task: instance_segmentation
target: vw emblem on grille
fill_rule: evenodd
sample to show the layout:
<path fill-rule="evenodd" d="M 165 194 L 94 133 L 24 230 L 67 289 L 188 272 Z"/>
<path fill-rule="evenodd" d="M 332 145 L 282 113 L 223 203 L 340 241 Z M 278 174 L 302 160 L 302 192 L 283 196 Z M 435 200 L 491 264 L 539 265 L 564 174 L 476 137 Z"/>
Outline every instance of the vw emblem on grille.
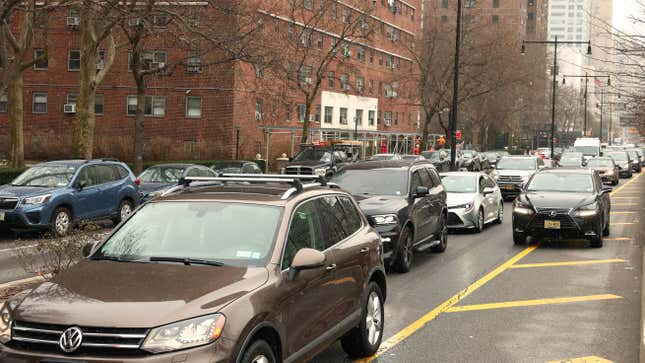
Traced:
<path fill-rule="evenodd" d="M 83 337 L 81 329 L 77 327 L 71 327 L 63 332 L 59 340 L 59 345 L 62 350 L 67 353 L 70 353 L 75 351 L 81 346 Z"/>
<path fill-rule="evenodd" d="M 551 211 L 550 214 L 551 217 L 555 217 L 557 216 L 557 212 L 555 211 Z"/>

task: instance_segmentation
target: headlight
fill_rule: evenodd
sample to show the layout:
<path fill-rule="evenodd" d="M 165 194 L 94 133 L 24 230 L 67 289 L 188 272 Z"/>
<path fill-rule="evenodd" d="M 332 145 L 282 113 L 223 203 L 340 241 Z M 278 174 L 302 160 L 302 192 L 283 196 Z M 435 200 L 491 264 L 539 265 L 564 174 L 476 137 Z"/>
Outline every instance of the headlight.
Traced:
<path fill-rule="evenodd" d="M 495 180 L 497 181 L 499 177 L 498 173 L 495 171 L 493 171 L 493 173 L 491 175 L 494 179 Z"/>
<path fill-rule="evenodd" d="M 9 309 L 8 303 L 4 303 L 0 308 L 0 343 L 6 343 L 11 340 L 11 332 L 12 318 Z"/>
<path fill-rule="evenodd" d="M 220 337 L 225 324 L 225 316 L 219 313 L 174 323 L 152 329 L 141 348 L 152 353 L 157 353 L 173 351 L 208 344 L 216 340 Z"/>
<path fill-rule="evenodd" d="M 529 215 L 533 214 L 533 210 L 529 205 L 522 203 L 517 203 L 514 205 L 513 212 L 515 213 L 525 215 Z"/>
<path fill-rule="evenodd" d="M 372 218 L 377 225 L 393 224 L 397 224 L 398 222 L 398 218 L 396 215 L 392 214 L 387 214 L 389 215 L 377 215 L 372 217 Z"/>
<path fill-rule="evenodd" d="M 148 194 L 149 199 L 150 198 L 154 198 L 163 195 L 163 193 L 168 189 L 164 189 L 160 190 L 154 191 Z"/>
<path fill-rule="evenodd" d="M 44 194 L 46 195 L 42 195 L 33 197 L 29 197 L 24 199 L 23 204 L 30 205 L 36 205 L 45 203 L 51 199 L 52 195 L 53 194 Z"/>
<path fill-rule="evenodd" d="M 605 173 L 605 175 L 609 176 L 613 176 L 614 174 L 614 170 L 607 170 Z"/>
<path fill-rule="evenodd" d="M 315 175 L 322 176 L 326 176 L 327 172 L 327 169 L 325 168 L 317 168 L 313 171 Z"/>
<path fill-rule="evenodd" d="M 584 217 L 595 216 L 597 213 L 598 206 L 597 202 L 593 202 L 593 203 L 585 205 L 582 206 L 577 209 L 576 214 L 577 216 Z"/>
<path fill-rule="evenodd" d="M 470 202 L 472 203 L 467 203 L 459 205 L 449 207 L 449 209 L 462 209 L 469 210 L 473 208 L 474 204 L 474 203 Z"/>

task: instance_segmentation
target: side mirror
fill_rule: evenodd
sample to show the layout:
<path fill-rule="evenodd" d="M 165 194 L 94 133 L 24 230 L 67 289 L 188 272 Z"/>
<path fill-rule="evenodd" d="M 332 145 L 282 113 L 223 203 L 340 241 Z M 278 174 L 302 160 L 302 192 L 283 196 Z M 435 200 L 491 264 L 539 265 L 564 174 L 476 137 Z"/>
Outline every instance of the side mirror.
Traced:
<path fill-rule="evenodd" d="M 495 191 L 495 189 L 491 187 L 485 187 L 482 192 L 484 196 L 491 194 L 493 194 Z"/>
<path fill-rule="evenodd" d="M 326 258 L 325 254 L 317 250 L 308 248 L 303 248 L 298 251 L 295 256 L 292 262 L 289 272 L 289 277 L 291 281 L 296 277 L 298 272 L 302 270 L 307 270 L 319 268 L 324 266 Z"/>
<path fill-rule="evenodd" d="M 428 187 L 422 186 L 418 186 L 414 192 L 413 197 L 416 198 L 422 198 L 428 195 L 429 194 L 429 190 Z"/>
<path fill-rule="evenodd" d="M 96 244 L 95 242 L 88 242 L 82 247 L 82 251 L 83 257 L 87 258 L 88 257 L 90 256 Z"/>
<path fill-rule="evenodd" d="M 81 191 L 86 187 L 86 183 L 85 181 L 81 181 L 77 183 L 77 187 L 79 191 Z"/>

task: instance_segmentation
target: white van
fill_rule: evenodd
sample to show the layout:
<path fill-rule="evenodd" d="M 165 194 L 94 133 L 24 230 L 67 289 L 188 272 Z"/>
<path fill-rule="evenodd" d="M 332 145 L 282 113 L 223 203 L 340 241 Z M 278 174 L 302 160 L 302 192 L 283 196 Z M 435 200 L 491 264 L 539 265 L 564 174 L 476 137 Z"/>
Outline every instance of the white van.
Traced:
<path fill-rule="evenodd" d="M 577 138 L 574 143 L 574 151 L 582 153 L 585 159 L 593 158 L 602 155 L 601 147 L 601 143 L 599 138 L 584 137 L 582 138 Z"/>

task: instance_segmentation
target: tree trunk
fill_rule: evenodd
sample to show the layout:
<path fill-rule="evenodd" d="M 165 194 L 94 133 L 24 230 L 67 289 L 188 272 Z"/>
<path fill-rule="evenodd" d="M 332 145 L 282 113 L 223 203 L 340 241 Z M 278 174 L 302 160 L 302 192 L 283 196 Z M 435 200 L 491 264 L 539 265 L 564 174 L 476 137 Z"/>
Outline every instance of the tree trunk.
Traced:
<path fill-rule="evenodd" d="M 420 148 L 421 152 L 427 150 L 427 143 L 429 132 L 429 126 L 431 121 L 432 115 L 426 112 L 425 116 L 422 133 L 422 138 Z"/>
<path fill-rule="evenodd" d="M 8 82 L 8 98 L 10 125 L 10 140 L 11 144 L 10 155 L 10 167 L 21 168 L 25 166 L 24 153 L 23 116 L 23 76 L 21 71 L 13 69 Z"/>
<path fill-rule="evenodd" d="M 137 88 L 137 106 L 134 125 L 134 174 L 139 175 L 143 170 L 143 160 L 144 138 L 144 121 L 145 113 L 146 91 L 146 87 L 142 76 L 135 77 Z"/>
<path fill-rule="evenodd" d="M 75 157 L 87 159 L 91 159 L 93 154 L 93 144 L 95 121 L 95 115 L 94 110 L 95 106 L 96 82 L 96 68 L 97 50 L 91 35 L 90 24 L 81 26 L 82 32 L 82 42 L 79 90 L 77 105 L 77 110 L 72 138 L 72 152 Z"/>
<path fill-rule="evenodd" d="M 309 116 L 311 109 L 312 99 L 308 95 L 305 99 L 305 118 L 303 123 L 301 140 L 301 144 L 305 144 L 308 143 L 309 139 L 310 125 L 309 120 Z"/>

